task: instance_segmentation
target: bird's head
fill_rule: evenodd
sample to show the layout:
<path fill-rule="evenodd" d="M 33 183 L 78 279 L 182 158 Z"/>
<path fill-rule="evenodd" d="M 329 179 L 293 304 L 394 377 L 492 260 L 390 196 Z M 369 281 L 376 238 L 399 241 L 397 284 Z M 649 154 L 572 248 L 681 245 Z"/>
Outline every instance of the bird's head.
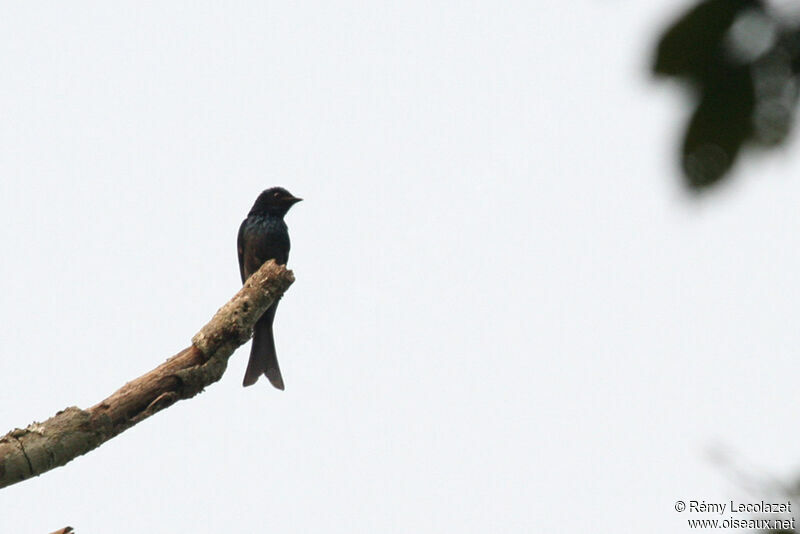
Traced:
<path fill-rule="evenodd" d="M 303 199 L 295 197 L 285 189 L 281 187 L 273 187 L 263 191 L 258 197 L 248 215 L 275 215 L 284 216 L 293 205 Z"/>

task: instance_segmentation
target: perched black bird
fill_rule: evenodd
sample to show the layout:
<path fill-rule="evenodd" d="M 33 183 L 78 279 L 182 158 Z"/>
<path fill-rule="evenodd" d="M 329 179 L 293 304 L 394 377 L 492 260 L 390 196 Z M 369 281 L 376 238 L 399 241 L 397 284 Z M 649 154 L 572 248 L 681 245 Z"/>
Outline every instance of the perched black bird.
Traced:
<path fill-rule="evenodd" d="M 273 259 L 278 263 L 283 265 L 287 264 L 290 247 L 288 229 L 283 218 L 292 205 L 302 200 L 293 196 L 285 188 L 273 187 L 262 192 L 240 227 L 237 241 L 240 272 L 243 283 L 268 260 Z M 250 357 L 242 386 L 248 386 L 254 384 L 263 372 L 275 388 L 283 390 L 284 386 L 276 355 L 272 326 L 278 302 L 269 307 L 255 325 Z"/>

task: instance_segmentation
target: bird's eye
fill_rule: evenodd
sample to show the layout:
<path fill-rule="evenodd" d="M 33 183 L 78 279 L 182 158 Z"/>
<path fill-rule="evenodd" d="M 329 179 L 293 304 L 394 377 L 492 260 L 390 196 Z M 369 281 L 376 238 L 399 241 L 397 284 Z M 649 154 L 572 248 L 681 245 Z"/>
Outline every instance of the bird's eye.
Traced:
<path fill-rule="evenodd" d="M 279 192 L 275 192 L 273 195 L 274 198 L 278 198 L 280 197 L 280 193 Z"/>

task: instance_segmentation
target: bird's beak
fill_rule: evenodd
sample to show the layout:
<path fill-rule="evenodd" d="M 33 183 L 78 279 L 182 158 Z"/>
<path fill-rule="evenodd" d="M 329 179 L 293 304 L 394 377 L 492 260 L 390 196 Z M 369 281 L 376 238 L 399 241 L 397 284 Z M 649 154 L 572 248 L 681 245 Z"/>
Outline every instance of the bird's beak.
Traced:
<path fill-rule="evenodd" d="M 295 204 L 303 200 L 302 198 L 294 197 L 289 197 L 285 199 L 285 202 L 290 206 Z"/>

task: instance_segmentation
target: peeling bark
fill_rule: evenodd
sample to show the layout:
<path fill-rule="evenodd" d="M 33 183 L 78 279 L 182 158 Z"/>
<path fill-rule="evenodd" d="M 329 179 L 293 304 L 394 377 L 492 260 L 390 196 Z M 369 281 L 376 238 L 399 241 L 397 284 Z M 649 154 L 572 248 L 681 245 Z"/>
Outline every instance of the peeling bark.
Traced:
<path fill-rule="evenodd" d="M 66 408 L 42 423 L 35 422 L 22 429 L 14 429 L 0 439 L 0 488 L 44 473 L 94 449 L 137 423 L 183 399 L 191 398 L 222 377 L 231 353 L 251 337 L 254 324 L 267 308 L 285 292 L 294 280 L 293 272 L 270 260 L 248 279 L 240 291 L 214 315 L 212 319 L 192 338 L 192 345 L 173 356 L 153 370 L 126 384 L 106 399 L 86 410 L 75 407 Z"/>

